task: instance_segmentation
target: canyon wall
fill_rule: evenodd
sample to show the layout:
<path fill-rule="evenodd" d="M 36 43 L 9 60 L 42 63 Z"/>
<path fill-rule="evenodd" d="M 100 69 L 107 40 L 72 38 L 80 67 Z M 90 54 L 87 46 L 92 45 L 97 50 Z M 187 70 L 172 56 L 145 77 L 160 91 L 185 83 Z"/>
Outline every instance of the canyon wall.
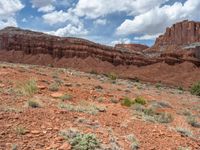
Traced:
<path fill-rule="evenodd" d="M 124 49 L 125 51 L 128 50 L 134 52 L 141 52 L 146 49 L 149 48 L 148 46 L 140 44 L 117 44 L 116 43 L 115 48 Z"/>
<path fill-rule="evenodd" d="M 197 22 L 185 20 L 186 21 L 179 22 L 175 24 L 171 27 L 166 29 L 166 32 L 162 35 L 157 38 L 155 43 L 153 47 L 150 49 L 158 50 L 162 49 L 165 50 L 176 49 L 180 49 L 180 47 L 182 47 L 186 45 L 189 45 L 193 43 L 197 43 L 200 42 L 200 22 Z"/>
<path fill-rule="evenodd" d="M 29 62 L 22 59 L 23 56 L 28 55 L 32 56 L 41 55 L 47 55 L 53 59 L 57 60 L 62 59 L 73 59 L 77 58 L 83 60 L 88 58 L 97 59 L 98 61 L 107 62 L 115 66 L 120 66 L 118 65 L 127 66 L 144 66 L 151 65 L 157 63 L 164 62 L 170 65 L 178 64 L 187 61 L 192 63 L 200 67 L 200 62 L 199 58 L 200 56 L 199 47 L 194 46 L 184 49 L 182 46 L 189 43 L 198 42 L 199 40 L 199 23 L 184 21 L 167 29 L 166 33 L 157 39 L 154 46 L 150 48 L 144 45 L 138 44 L 119 44 L 114 47 L 98 44 L 84 39 L 69 37 L 64 38 L 62 37 L 53 36 L 46 34 L 12 27 L 8 27 L 0 31 L 0 52 L 2 56 L 0 56 L 0 60 L 4 61 L 19 62 Z M 18 56 L 15 56 L 17 52 L 22 52 Z M 160 53 L 159 49 L 164 50 Z M 38 58 L 34 58 L 36 62 Z M 31 59 L 31 63 L 35 62 Z M 44 63 L 46 58 L 44 57 Z M 150 51 L 153 49 L 153 52 Z"/>
<path fill-rule="evenodd" d="M 125 51 L 119 48 L 115 48 L 95 43 L 87 40 L 76 38 L 63 38 L 49 35 L 37 32 L 30 31 L 26 30 L 22 30 L 17 28 L 12 27 L 8 27 L 0 31 L 0 49 L 8 51 L 22 51 L 26 54 L 30 54 L 34 55 L 39 54 L 48 54 L 55 58 L 71 58 L 75 57 L 84 59 L 88 57 L 93 57 L 113 64 L 114 65 L 138 65 L 136 66 L 146 65 L 154 63 L 154 60 L 149 60 L 144 57 L 142 53 L 137 52 L 133 51 Z"/>

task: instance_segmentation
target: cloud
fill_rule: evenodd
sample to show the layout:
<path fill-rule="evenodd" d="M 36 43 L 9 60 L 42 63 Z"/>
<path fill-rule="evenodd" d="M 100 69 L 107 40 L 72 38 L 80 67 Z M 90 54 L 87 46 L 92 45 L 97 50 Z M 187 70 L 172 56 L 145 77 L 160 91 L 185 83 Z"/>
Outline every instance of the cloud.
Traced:
<path fill-rule="evenodd" d="M 2 29 L 8 26 L 18 27 L 16 26 L 18 26 L 16 20 L 12 17 L 10 17 L 6 19 L 0 19 L 0 29 Z"/>
<path fill-rule="evenodd" d="M 93 22 L 97 25 L 106 25 L 107 24 L 107 20 L 105 19 L 98 19 Z"/>
<path fill-rule="evenodd" d="M 44 12 L 44 13 L 53 11 L 55 10 L 57 6 L 64 6 L 66 7 L 70 5 L 71 0 L 31 0 L 32 6 L 33 8 L 37 8 L 39 12 Z"/>
<path fill-rule="evenodd" d="M 46 23 L 50 24 L 51 25 L 57 24 L 60 23 L 66 23 L 64 22 L 69 21 L 74 24 L 75 24 L 79 22 L 79 18 L 73 15 L 70 11 L 70 10 L 67 12 L 65 12 L 62 10 L 58 11 L 54 11 L 50 13 L 48 13 L 42 16 L 42 17 Z"/>
<path fill-rule="evenodd" d="M 24 18 L 20 21 L 24 23 L 28 22 L 26 18 Z"/>
<path fill-rule="evenodd" d="M 197 19 L 199 15 L 200 1 L 198 0 L 187 0 L 185 3 L 177 2 L 172 5 L 157 6 L 157 7 L 146 12 L 142 14 L 135 16 L 133 20 L 128 19 L 123 22 L 117 29 L 116 33 L 119 35 L 141 34 L 148 34 L 149 36 L 153 36 L 159 33 L 163 33 L 166 27 L 170 26 L 174 23 L 185 19 Z"/>
<path fill-rule="evenodd" d="M 128 38 L 122 38 L 111 42 L 111 45 L 122 44 L 130 44 L 131 42 L 132 41 Z"/>
<path fill-rule="evenodd" d="M 50 5 L 54 2 L 56 1 L 54 0 L 32 0 L 31 2 L 33 7 L 39 8 L 44 7 Z"/>
<path fill-rule="evenodd" d="M 79 0 L 77 4 L 74 9 L 74 11 L 77 16 L 84 17 L 92 19 L 97 19 L 95 18 L 103 17 L 109 14 L 111 14 L 117 12 L 126 12 L 130 14 L 134 15 L 146 12 L 147 11 L 168 1 L 169 0 L 147 0 L 143 1 L 139 0 L 105 0 L 107 1 L 103 0 Z"/>
<path fill-rule="evenodd" d="M 134 37 L 134 40 L 154 40 L 160 35 L 162 34 L 160 33 L 153 35 L 148 35 L 148 34 L 137 37 Z"/>
<path fill-rule="evenodd" d="M 81 37 L 79 36 L 84 36 L 88 34 L 88 32 L 85 28 L 84 30 L 84 26 L 81 24 L 75 25 L 77 26 L 70 24 L 68 24 L 68 25 L 62 28 L 57 29 L 59 30 L 47 32 L 49 34 L 63 37 L 72 36 L 77 36 Z"/>
<path fill-rule="evenodd" d="M 51 5 L 46 5 L 48 6 L 41 7 L 37 10 L 40 12 L 47 12 L 45 13 L 50 12 L 51 12 L 55 10 L 55 7 Z"/>
<path fill-rule="evenodd" d="M 19 0 L 1 0 L 0 3 L 0 17 L 3 18 L 1 17 L 6 17 L 14 15 L 17 11 L 21 10 L 24 6 Z"/>
<path fill-rule="evenodd" d="M 21 2 L 20 0 L 1 0 L 0 3 L 0 29 L 1 29 L 7 26 L 17 26 L 17 22 L 15 18 L 15 16 L 16 12 L 20 11 L 20 10 L 25 7 L 24 6 Z"/>

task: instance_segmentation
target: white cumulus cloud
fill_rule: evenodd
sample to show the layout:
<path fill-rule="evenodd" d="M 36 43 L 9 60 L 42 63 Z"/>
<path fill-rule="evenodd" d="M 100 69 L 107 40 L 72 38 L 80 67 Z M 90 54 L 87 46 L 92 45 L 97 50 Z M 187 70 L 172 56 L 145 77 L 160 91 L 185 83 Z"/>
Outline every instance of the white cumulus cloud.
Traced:
<path fill-rule="evenodd" d="M 70 10 L 67 12 L 66 12 L 62 10 L 58 11 L 54 11 L 50 13 L 44 14 L 42 17 L 46 23 L 50 24 L 51 25 L 57 24 L 60 23 L 66 23 L 64 22 L 69 21 L 75 24 L 79 22 L 79 18 L 78 17 L 73 15 L 70 11 Z"/>
<path fill-rule="evenodd" d="M 15 18 L 15 16 L 16 12 L 20 11 L 24 6 L 21 2 L 20 0 L 1 0 L 0 3 L 0 29 L 1 29 L 7 26 L 17 26 L 17 22 Z"/>
<path fill-rule="evenodd" d="M 122 44 L 130 44 L 131 42 L 132 41 L 128 38 L 122 38 L 111 42 L 111 45 Z"/>
<path fill-rule="evenodd" d="M 164 3 L 169 0 L 147 0 L 143 1 L 139 0 L 91 0 L 79 0 L 77 4 L 74 9 L 74 11 L 77 15 L 82 17 L 84 16 L 88 18 L 95 19 L 99 17 L 103 17 L 109 14 L 117 12 L 126 12 L 134 15 L 137 14 L 143 13 L 155 7 L 155 6 L 159 6 L 159 5 Z"/>
<path fill-rule="evenodd" d="M 153 35 L 148 35 L 148 34 L 140 36 L 138 36 L 134 37 L 134 40 L 154 40 L 155 39 L 160 35 L 162 34 L 160 33 Z"/>
<path fill-rule="evenodd" d="M 47 12 L 45 13 L 50 12 L 51 12 L 56 9 L 55 8 L 55 7 L 51 5 L 46 5 L 48 6 L 41 7 L 37 10 L 40 12 Z"/>
<path fill-rule="evenodd" d="M 72 36 L 84 36 L 88 34 L 88 32 L 85 28 L 84 30 L 84 26 L 81 24 L 76 25 L 68 24 L 68 25 L 62 28 L 60 28 L 55 31 L 46 32 L 49 34 L 63 37 Z"/>
<path fill-rule="evenodd" d="M 93 22 L 97 25 L 106 25 L 107 24 L 107 20 L 105 19 L 98 19 Z"/>
<path fill-rule="evenodd" d="M 117 34 L 120 35 L 141 34 L 146 34 L 153 37 L 157 34 L 162 33 L 164 32 L 165 28 L 172 25 L 172 24 L 185 19 L 200 19 L 199 15 L 200 1 L 198 0 L 187 0 L 186 2 L 182 4 L 181 2 L 176 2 L 172 5 L 168 5 L 158 6 L 157 7 L 139 15 L 135 16 L 133 20 L 128 19 L 123 22 L 117 29 Z"/>

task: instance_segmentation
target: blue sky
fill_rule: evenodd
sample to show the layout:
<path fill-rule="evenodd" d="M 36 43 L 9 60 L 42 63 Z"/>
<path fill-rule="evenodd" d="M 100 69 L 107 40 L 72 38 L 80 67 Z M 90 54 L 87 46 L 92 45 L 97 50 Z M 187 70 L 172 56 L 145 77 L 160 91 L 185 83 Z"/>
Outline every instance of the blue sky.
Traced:
<path fill-rule="evenodd" d="M 166 27 L 170 26 L 176 22 L 181 21 L 186 19 L 191 20 L 199 21 L 200 19 L 199 11 L 200 7 L 200 0 L 144 0 L 146 1 L 138 0 L 0 0 L 0 29 L 1 29 L 7 26 L 14 26 L 43 32 L 54 35 L 63 36 L 72 36 L 84 38 L 100 43 L 111 45 L 118 43 L 138 43 L 152 45 L 157 37 L 164 32 Z"/>

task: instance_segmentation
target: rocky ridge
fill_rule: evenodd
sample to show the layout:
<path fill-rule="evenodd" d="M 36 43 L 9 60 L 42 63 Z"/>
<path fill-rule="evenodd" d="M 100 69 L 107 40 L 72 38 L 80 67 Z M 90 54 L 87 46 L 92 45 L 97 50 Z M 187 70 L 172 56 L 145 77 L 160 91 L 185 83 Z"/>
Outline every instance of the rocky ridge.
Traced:
<path fill-rule="evenodd" d="M 126 52 L 127 50 L 131 51 L 136 52 L 134 51 L 140 52 L 150 47 L 148 47 L 148 46 L 140 44 L 116 44 L 115 47 L 117 49 L 124 49 Z"/>
<path fill-rule="evenodd" d="M 31 55 L 48 55 L 52 60 L 57 59 L 67 59 L 76 58 L 84 60 L 88 58 L 96 59 L 100 61 L 111 63 L 112 65 L 117 66 L 121 65 L 126 66 L 132 65 L 137 66 L 144 66 L 151 65 L 157 63 L 164 62 L 168 64 L 172 65 L 186 61 L 192 62 L 196 65 L 200 65 L 200 61 L 196 57 L 196 52 L 193 47 L 192 50 L 186 52 L 178 51 L 170 53 L 167 51 L 161 54 L 154 53 L 150 53 L 147 46 L 143 45 L 135 44 L 120 44 L 113 47 L 103 45 L 99 44 L 83 39 L 71 37 L 62 38 L 62 37 L 53 36 L 46 34 L 12 27 L 8 27 L 0 31 L 0 49 L 2 54 L 0 54 L 0 59 L 4 61 L 28 63 L 24 59 L 23 61 L 22 56 Z M 163 41 L 168 34 L 172 35 L 173 30 L 167 29 L 167 33 L 157 39 L 155 45 L 151 49 L 156 47 L 158 49 L 164 44 L 160 41 Z M 170 40 L 166 40 L 165 45 L 173 44 Z M 16 52 L 22 52 L 21 56 L 16 57 Z M 44 65 L 47 65 L 47 63 L 44 62 Z M 173 28 L 177 28 L 175 25 Z M 172 38 L 169 35 L 169 39 Z M 199 38 L 195 38 L 196 41 Z M 4 56 L 6 52 L 6 57 Z M 12 55 L 12 57 L 9 56 Z"/>
<path fill-rule="evenodd" d="M 8 51 L 21 51 L 28 55 L 29 54 L 35 55 L 38 54 L 48 54 L 55 58 L 71 58 L 75 57 L 85 59 L 88 57 L 93 57 L 98 59 L 102 61 L 106 61 L 115 65 L 147 65 L 153 63 L 153 61 L 145 59 L 142 53 L 134 51 L 124 51 L 119 48 L 115 48 L 95 43 L 84 39 L 76 38 L 69 37 L 65 38 L 58 37 L 45 34 L 26 30 L 22 30 L 17 28 L 12 27 L 8 27 L 0 31 L 0 49 Z"/>

